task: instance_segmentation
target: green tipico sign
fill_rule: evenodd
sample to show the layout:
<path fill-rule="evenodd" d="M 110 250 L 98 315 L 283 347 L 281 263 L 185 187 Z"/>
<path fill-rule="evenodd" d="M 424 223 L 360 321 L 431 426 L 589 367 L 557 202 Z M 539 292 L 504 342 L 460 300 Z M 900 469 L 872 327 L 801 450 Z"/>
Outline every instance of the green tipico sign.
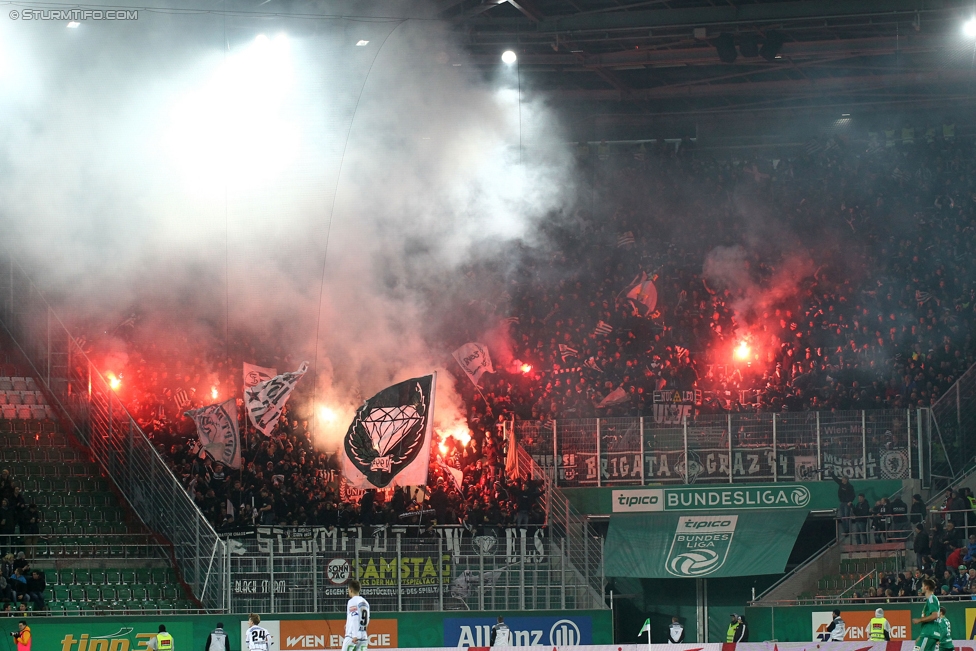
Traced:
<path fill-rule="evenodd" d="M 612 513 L 630 513 L 667 511 L 769 509 L 777 508 L 794 509 L 808 509 L 811 501 L 810 489 L 801 484 L 772 484 L 763 486 L 712 486 L 669 488 L 616 489 L 612 491 Z"/>
<path fill-rule="evenodd" d="M 639 513 L 645 512 L 718 510 L 781 509 L 831 510 L 837 508 L 837 484 L 831 481 L 780 483 L 710 483 L 675 486 L 633 486 L 568 488 L 562 489 L 569 500 L 578 511 L 589 514 Z M 892 495 L 903 488 L 901 480 L 856 480 L 851 482 L 857 492 L 864 492 L 869 502 Z"/>
<path fill-rule="evenodd" d="M 805 509 L 798 507 L 789 509 L 741 510 L 734 513 L 715 510 L 688 515 L 672 512 L 621 514 L 611 516 L 604 552 L 605 570 L 607 576 L 635 578 L 691 578 L 749 576 L 782 573 L 807 514 Z"/>

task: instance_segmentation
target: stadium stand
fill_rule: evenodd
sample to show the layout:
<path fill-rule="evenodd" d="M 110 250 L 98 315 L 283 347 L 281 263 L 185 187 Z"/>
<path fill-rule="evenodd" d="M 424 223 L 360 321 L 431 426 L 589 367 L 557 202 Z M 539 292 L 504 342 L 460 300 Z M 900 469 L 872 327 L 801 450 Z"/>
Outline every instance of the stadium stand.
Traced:
<path fill-rule="evenodd" d="M 0 525 L 0 547 L 6 555 L 0 569 L 0 603 L 26 605 L 28 610 L 55 614 L 152 613 L 175 611 L 195 612 L 199 605 L 189 599 L 175 572 L 166 551 L 122 506 L 97 468 L 52 419 L 53 412 L 32 377 L 1 376 L 0 397 L 4 418 L 0 419 Z M 10 575 L 20 566 L 27 580 L 20 589 Z M 37 589 L 37 599 L 26 596 L 31 588 Z"/>

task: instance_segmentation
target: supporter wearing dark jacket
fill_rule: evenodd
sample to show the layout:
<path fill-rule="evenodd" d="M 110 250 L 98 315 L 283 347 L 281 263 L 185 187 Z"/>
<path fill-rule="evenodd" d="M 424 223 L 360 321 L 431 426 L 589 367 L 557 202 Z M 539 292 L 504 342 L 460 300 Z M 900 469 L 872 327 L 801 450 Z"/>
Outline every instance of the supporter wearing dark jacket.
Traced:
<path fill-rule="evenodd" d="M 929 554 L 931 550 L 929 537 L 921 523 L 916 525 L 915 530 L 915 535 L 913 543 L 913 550 L 916 556 L 916 567 L 922 567 L 923 563 L 923 557 Z"/>

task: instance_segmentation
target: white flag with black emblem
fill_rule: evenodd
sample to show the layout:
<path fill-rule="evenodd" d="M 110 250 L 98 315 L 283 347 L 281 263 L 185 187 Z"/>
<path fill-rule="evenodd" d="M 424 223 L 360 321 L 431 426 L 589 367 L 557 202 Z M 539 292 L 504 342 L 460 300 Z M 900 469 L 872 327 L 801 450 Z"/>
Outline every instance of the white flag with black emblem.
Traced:
<path fill-rule="evenodd" d="M 261 382 L 269 380 L 277 375 L 277 369 L 262 367 L 244 362 L 243 365 L 243 378 L 245 390 L 256 385 Z"/>
<path fill-rule="evenodd" d="M 485 344 L 471 342 L 464 344 L 452 353 L 455 359 L 475 386 L 478 385 L 482 376 L 485 372 L 492 373 L 494 372 L 488 349 Z"/>
<path fill-rule="evenodd" d="M 404 381 L 386 388 L 368 399 L 358 411 L 344 438 L 343 447 L 343 475 L 349 485 L 358 488 L 385 488 L 389 486 L 423 486 L 427 484 L 433 423 L 436 374 Z"/>
<path fill-rule="evenodd" d="M 261 382 L 245 390 L 245 400 L 248 416 L 253 425 L 266 436 L 270 436 L 289 397 L 298 382 L 307 371 L 308 363 L 304 362 L 297 371 L 282 374 Z"/>
<path fill-rule="evenodd" d="M 234 469 L 241 469 L 241 449 L 236 399 L 232 398 L 224 402 L 184 412 L 186 416 L 192 418 L 196 425 L 200 445 L 214 460 L 222 463 L 227 467 Z"/>

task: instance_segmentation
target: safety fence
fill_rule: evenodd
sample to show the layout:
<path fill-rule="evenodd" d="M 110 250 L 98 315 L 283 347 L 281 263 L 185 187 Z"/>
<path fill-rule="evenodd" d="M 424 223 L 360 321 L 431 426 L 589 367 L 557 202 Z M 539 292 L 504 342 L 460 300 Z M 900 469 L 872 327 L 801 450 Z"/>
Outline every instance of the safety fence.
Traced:
<path fill-rule="evenodd" d="M 930 408 L 932 433 L 928 457 L 928 470 L 933 479 L 935 488 L 943 488 L 952 484 L 952 479 L 971 469 L 976 455 L 976 364 L 967 370 Z"/>
<path fill-rule="evenodd" d="M 207 610 L 226 609 L 226 569 L 219 566 L 226 560 L 221 540 L 110 387 L 20 265 L 8 252 L 0 250 L 0 320 L 32 368 L 34 377 L 42 384 L 49 402 L 67 419 L 75 436 L 88 447 L 91 456 L 147 527 L 168 542 L 182 577 Z"/>
<path fill-rule="evenodd" d="M 514 422 L 517 441 L 560 487 L 616 485 L 784 482 L 815 480 L 824 476 L 845 476 L 851 479 L 918 479 L 921 459 L 926 462 L 929 418 L 920 411 L 898 410 L 860 410 L 827 412 L 745 413 L 714 415 L 683 415 L 678 423 L 659 422 L 654 418 L 618 418 Z"/>
<path fill-rule="evenodd" d="M 581 570 L 568 562 L 572 555 L 566 537 L 551 527 L 488 527 L 475 531 L 460 527 L 436 527 L 428 537 L 409 536 L 401 527 L 347 530 L 312 527 L 258 527 L 255 531 L 227 538 L 226 552 L 230 571 L 230 608 L 235 612 L 305 613 L 341 611 L 348 599 L 347 586 L 351 578 L 361 581 L 363 595 L 376 612 L 459 610 L 552 610 L 605 608 L 601 594 L 581 578 Z M 594 562 L 599 558 L 598 550 L 593 550 Z M 587 565 L 580 559 L 584 572 Z"/>

